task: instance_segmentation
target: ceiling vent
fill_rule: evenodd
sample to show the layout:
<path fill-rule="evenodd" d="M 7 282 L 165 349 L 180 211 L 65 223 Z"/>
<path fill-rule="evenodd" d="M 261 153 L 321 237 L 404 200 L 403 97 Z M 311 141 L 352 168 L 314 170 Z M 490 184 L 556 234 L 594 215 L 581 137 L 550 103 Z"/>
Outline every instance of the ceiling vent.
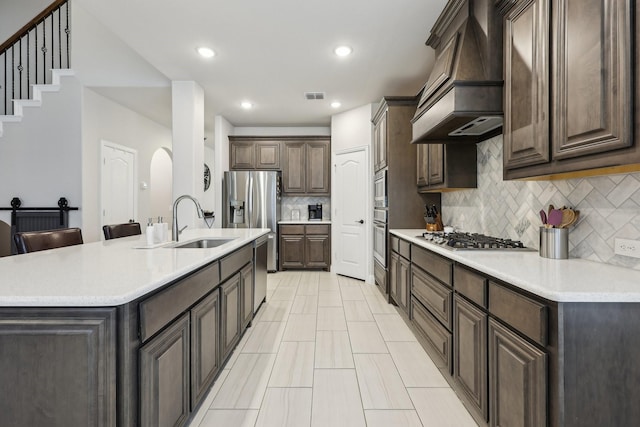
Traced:
<path fill-rule="evenodd" d="M 324 92 L 305 92 L 305 98 L 308 100 L 321 100 L 325 99 L 325 95 Z"/>

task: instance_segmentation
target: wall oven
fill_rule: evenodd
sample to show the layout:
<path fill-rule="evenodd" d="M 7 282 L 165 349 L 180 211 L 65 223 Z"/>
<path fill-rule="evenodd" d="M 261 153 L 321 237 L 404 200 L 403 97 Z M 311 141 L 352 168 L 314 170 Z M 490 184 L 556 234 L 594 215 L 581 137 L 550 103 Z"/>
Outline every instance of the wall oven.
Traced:
<path fill-rule="evenodd" d="M 379 170 L 375 175 L 374 182 L 374 208 L 384 208 L 388 207 L 387 192 L 387 169 Z"/>

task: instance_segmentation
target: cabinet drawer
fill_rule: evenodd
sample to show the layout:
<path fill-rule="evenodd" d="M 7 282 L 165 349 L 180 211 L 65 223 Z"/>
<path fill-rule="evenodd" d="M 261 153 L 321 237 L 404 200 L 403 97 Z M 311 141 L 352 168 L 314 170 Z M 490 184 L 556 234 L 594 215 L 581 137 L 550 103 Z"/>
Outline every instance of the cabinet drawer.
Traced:
<path fill-rule="evenodd" d="M 487 292 L 486 288 L 487 284 L 487 279 L 482 276 L 457 265 L 454 265 L 454 288 L 455 290 L 483 308 L 487 308 Z"/>
<path fill-rule="evenodd" d="M 306 233 L 306 234 L 315 235 L 329 235 L 330 233 L 330 226 L 328 225 L 306 225 L 305 229 Z"/>
<path fill-rule="evenodd" d="M 451 371 L 451 363 L 452 335 L 430 315 L 428 311 L 414 298 L 412 298 L 412 322 L 420 334 L 434 351 L 435 358 L 434 362 L 440 369 L 445 368 L 450 375 Z"/>
<path fill-rule="evenodd" d="M 304 230 L 305 226 L 303 225 L 280 225 L 280 234 L 295 235 L 304 235 Z"/>
<path fill-rule="evenodd" d="M 220 281 L 223 281 L 240 270 L 245 265 L 253 260 L 253 249 L 251 243 L 225 257 L 220 262 L 220 272 L 221 274 Z"/>
<path fill-rule="evenodd" d="M 163 328 L 212 290 L 219 284 L 219 266 L 216 262 L 181 280 L 165 290 L 141 302 L 139 306 L 140 320 L 140 337 L 143 342 Z"/>
<path fill-rule="evenodd" d="M 411 256 L 412 262 L 447 285 L 452 286 L 452 262 L 446 259 L 414 245 Z"/>
<path fill-rule="evenodd" d="M 402 256 L 407 259 L 410 259 L 411 250 L 411 246 L 409 242 L 403 240 L 399 240 L 399 244 L 398 253 Z"/>
<path fill-rule="evenodd" d="M 381 287 L 385 292 L 386 290 L 387 278 L 387 272 L 385 268 L 380 263 L 375 260 L 374 261 L 374 273 L 375 283 Z"/>
<path fill-rule="evenodd" d="M 413 296 L 425 305 L 438 320 L 447 328 L 451 331 L 452 321 L 451 309 L 452 299 L 452 291 L 448 288 L 435 280 L 430 276 L 414 266 L 412 269 L 411 290 Z"/>
<path fill-rule="evenodd" d="M 489 281 L 489 312 L 507 323 L 533 340 L 544 346 L 547 344 L 547 308 L 545 305 L 519 294 L 493 282 Z"/>

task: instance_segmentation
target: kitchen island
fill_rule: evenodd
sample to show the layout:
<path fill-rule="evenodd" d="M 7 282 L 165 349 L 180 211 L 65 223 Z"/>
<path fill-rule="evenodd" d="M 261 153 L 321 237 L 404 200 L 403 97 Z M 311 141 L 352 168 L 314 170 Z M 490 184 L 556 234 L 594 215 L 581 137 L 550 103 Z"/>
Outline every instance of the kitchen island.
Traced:
<path fill-rule="evenodd" d="M 202 239 L 230 239 L 213 248 L 177 248 L 175 242 L 147 247 L 144 235 L 68 247 L 0 259 L 0 389 L 0 412 L 3 425 L 56 426 L 135 426 L 184 425 L 196 409 L 253 316 L 255 241 L 268 233 L 269 229 L 203 229 L 184 231 L 179 245 Z"/>
<path fill-rule="evenodd" d="M 402 315 L 415 332 L 423 346 L 480 425 L 514 425 L 580 427 L 611 425 L 634 425 L 640 417 L 640 407 L 633 403 L 640 399 L 640 364 L 637 357 L 640 348 L 640 271 L 579 259 L 557 260 L 539 257 L 537 250 L 452 250 L 422 238 L 423 229 L 391 230 L 391 288 Z"/>

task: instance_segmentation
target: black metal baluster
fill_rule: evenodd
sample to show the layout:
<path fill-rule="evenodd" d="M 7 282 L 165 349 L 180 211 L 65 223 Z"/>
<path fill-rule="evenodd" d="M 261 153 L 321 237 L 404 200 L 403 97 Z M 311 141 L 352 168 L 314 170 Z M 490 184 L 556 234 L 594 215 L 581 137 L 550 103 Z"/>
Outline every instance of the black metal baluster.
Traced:
<path fill-rule="evenodd" d="M 65 30 L 66 36 L 66 48 L 67 64 L 67 68 L 71 68 L 70 59 L 70 55 L 69 36 L 70 32 L 69 23 L 69 6 L 68 1 L 65 5 L 66 13 L 66 26 Z"/>
<path fill-rule="evenodd" d="M 15 49 L 15 45 L 11 47 L 12 57 L 11 69 L 12 75 L 11 81 L 12 83 L 12 87 L 11 100 L 10 102 L 12 114 L 13 114 L 13 100 L 15 97 Z"/>
<path fill-rule="evenodd" d="M 27 50 L 26 54 L 27 58 L 26 65 L 27 63 L 27 80 L 28 94 L 31 99 L 32 95 L 31 84 L 30 63 L 30 32 L 27 32 L 26 36 L 27 44 Z"/>
<path fill-rule="evenodd" d="M 42 49 L 41 47 L 43 58 L 43 70 L 42 68 L 43 74 L 43 83 L 46 83 L 46 28 L 45 23 L 46 22 L 42 21 L 42 34 L 43 32 Z"/>
<path fill-rule="evenodd" d="M 61 6 L 57 8 L 58 14 L 58 41 L 59 47 L 58 45 L 59 63 L 59 68 L 62 69 L 62 37 L 61 33 L 62 21 L 62 6 Z"/>

